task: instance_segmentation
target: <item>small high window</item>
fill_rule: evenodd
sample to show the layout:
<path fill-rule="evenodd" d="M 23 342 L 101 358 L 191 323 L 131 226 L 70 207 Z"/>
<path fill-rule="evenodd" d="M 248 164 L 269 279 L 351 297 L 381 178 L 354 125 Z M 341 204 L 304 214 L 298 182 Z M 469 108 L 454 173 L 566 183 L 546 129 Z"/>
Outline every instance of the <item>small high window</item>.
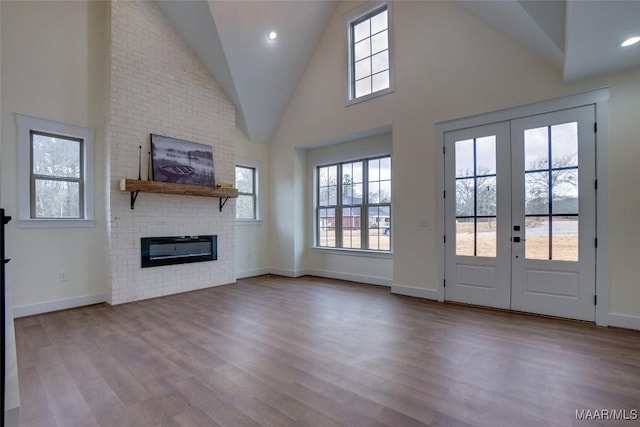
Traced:
<path fill-rule="evenodd" d="M 349 100 L 355 100 L 364 99 L 365 97 L 387 93 L 391 88 L 391 74 L 389 8 L 387 4 L 382 5 L 350 21 L 349 26 Z"/>

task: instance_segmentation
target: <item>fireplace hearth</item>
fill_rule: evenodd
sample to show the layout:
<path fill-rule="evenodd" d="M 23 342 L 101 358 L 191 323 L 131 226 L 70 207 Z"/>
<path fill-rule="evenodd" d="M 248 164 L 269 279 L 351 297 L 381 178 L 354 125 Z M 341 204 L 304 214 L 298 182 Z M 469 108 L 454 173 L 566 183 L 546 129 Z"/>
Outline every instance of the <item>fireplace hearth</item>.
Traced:
<path fill-rule="evenodd" d="M 141 238 L 141 268 L 160 266 L 217 260 L 217 235 L 203 235 L 201 236 L 177 236 L 155 237 Z"/>

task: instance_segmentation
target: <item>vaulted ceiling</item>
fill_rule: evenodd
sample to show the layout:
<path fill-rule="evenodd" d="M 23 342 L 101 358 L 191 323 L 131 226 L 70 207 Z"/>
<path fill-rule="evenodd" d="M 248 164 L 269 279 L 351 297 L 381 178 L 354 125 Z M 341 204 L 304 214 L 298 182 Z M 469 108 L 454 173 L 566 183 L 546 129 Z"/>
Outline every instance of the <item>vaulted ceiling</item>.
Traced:
<path fill-rule="evenodd" d="M 156 1 L 160 8 L 218 82 L 237 108 L 237 124 L 253 142 L 268 143 L 275 131 L 336 6 L 335 0 L 283 1 L 276 0 L 236 1 L 200 1 Z M 537 54 L 557 69 L 567 81 L 640 66 L 640 44 L 626 49 L 620 48 L 620 43 L 632 35 L 640 35 L 640 1 L 528 0 L 495 1 L 479 0 L 457 0 L 458 5 L 489 25 Z M 274 30 L 279 35 L 275 41 L 269 41 L 266 34 Z"/>

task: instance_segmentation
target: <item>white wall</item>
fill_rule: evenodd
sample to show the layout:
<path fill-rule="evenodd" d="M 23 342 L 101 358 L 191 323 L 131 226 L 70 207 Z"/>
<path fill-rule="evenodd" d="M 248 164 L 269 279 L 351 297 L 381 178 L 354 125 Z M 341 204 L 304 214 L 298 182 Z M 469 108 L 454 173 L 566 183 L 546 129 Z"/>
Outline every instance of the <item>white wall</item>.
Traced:
<path fill-rule="evenodd" d="M 105 30 L 105 2 L 2 2 L 2 157 L 2 201 L 8 212 L 17 218 L 17 132 L 15 112 L 63 122 L 91 127 L 96 130 L 95 148 L 95 227 L 86 229 L 21 229 L 15 220 L 7 228 L 8 246 L 12 260 L 10 267 L 14 305 L 18 311 L 23 313 L 49 306 L 50 302 L 72 301 L 90 296 L 103 298 L 105 269 L 104 232 L 104 189 L 100 183 L 104 182 L 104 124 L 103 93 L 105 74 L 106 35 Z M 61 283 L 58 279 L 60 271 L 67 271 L 68 281 Z"/>
<path fill-rule="evenodd" d="M 303 270 L 309 266 L 298 261 L 309 249 L 309 238 L 304 248 L 296 244 L 295 230 L 302 228 L 308 236 L 311 231 L 306 225 L 307 218 L 296 207 L 305 206 L 306 200 L 296 192 L 298 152 L 316 142 L 335 139 L 361 131 L 391 125 L 393 130 L 394 242 L 393 283 L 405 287 L 432 290 L 437 288 L 437 260 L 439 236 L 437 232 L 438 160 L 441 144 L 436 140 L 435 123 L 553 98 L 611 84 L 610 195 L 609 229 L 610 247 L 610 311 L 640 319 L 640 288 L 636 285 L 640 272 L 640 224 L 635 220 L 640 202 L 640 193 L 627 190 L 637 188 L 640 182 L 637 166 L 640 159 L 638 117 L 640 93 L 640 69 L 567 85 L 561 81 L 561 72 L 531 53 L 470 15 L 451 2 L 394 2 L 395 92 L 379 98 L 345 107 L 346 33 L 342 16 L 357 4 L 343 1 L 338 6 L 291 101 L 271 144 L 271 193 L 272 237 L 274 248 L 273 267 L 285 270 Z M 420 219 L 426 217 L 431 225 L 420 228 Z"/>
<path fill-rule="evenodd" d="M 269 226 L 269 207 L 270 203 L 269 192 L 269 145 L 251 142 L 240 129 L 236 127 L 236 163 L 246 160 L 258 163 L 260 167 L 258 192 L 260 217 L 258 222 L 252 221 L 246 222 L 236 221 L 236 278 L 249 277 L 268 273 L 270 265 Z"/>
<path fill-rule="evenodd" d="M 107 298 L 110 303 L 115 304 L 235 282 L 235 200 L 231 199 L 219 213 L 218 199 L 166 194 L 139 193 L 134 210 L 130 209 L 130 194 L 119 191 L 117 182 L 122 178 L 138 178 L 139 146 L 143 146 L 142 177 L 146 178 L 149 161 L 150 133 L 162 135 L 212 146 L 216 182 L 235 182 L 235 109 L 223 91 L 169 23 L 155 2 L 111 2 L 109 98 L 107 141 L 109 167 L 107 180 L 110 184 L 108 239 L 111 277 Z M 141 237 L 200 235 L 217 234 L 218 257 L 216 261 L 145 268 L 140 266 Z"/>

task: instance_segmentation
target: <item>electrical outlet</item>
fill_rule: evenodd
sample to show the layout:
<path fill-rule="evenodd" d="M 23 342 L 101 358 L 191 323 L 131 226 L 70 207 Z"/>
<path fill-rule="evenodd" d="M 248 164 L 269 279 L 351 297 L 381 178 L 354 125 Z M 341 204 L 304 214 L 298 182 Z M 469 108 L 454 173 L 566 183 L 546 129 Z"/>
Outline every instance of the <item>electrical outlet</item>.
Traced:
<path fill-rule="evenodd" d="M 68 280 L 68 275 L 67 271 L 60 271 L 59 274 L 59 281 L 62 282 L 67 282 Z"/>

